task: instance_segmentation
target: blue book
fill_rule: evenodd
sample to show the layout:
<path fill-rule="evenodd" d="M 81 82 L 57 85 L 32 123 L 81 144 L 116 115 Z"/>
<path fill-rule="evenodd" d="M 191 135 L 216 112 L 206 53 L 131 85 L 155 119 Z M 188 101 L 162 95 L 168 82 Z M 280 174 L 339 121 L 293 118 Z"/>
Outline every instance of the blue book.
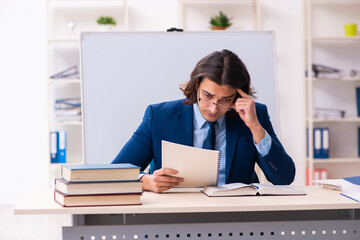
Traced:
<path fill-rule="evenodd" d="M 358 87 L 356 88 L 356 92 L 357 106 L 357 111 L 359 118 L 360 116 L 360 87 Z"/>
<path fill-rule="evenodd" d="M 66 148 L 67 136 L 66 131 L 59 131 L 58 134 L 58 146 L 57 150 L 58 156 L 58 162 L 61 163 L 66 163 Z"/>
<path fill-rule="evenodd" d="M 342 179 L 348 182 L 348 183 L 353 184 L 344 188 L 343 189 L 342 195 L 347 197 L 358 202 L 360 201 L 360 176 L 356 176 L 352 177 L 346 177 Z"/>
<path fill-rule="evenodd" d="M 353 193 L 339 193 L 342 195 L 346 197 L 355 201 L 360 202 L 360 198 L 357 194 Z"/>
<path fill-rule="evenodd" d="M 50 137 L 49 141 L 50 145 L 50 157 L 51 163 L 58 163 L 58 132 L 54 131 L 51 131 L 50 133 Z"/>
<path fill-rule="evenodd" d="M 355 185 L 360 186 L 360 176 L 355 176 L 353 177 L 348 177 L 342 178 L 345 180 Z"/>
<path fill-rule="evenodd" d="M 92 164 L 70 165 L 62 165 L 61 172 L 61 176 L 66 180 L 70 182 L 93 182 L 116 181 L 136 181 L 139 177 L 140 167 L 127 163 L 123 163 L 119 164 Z"/>

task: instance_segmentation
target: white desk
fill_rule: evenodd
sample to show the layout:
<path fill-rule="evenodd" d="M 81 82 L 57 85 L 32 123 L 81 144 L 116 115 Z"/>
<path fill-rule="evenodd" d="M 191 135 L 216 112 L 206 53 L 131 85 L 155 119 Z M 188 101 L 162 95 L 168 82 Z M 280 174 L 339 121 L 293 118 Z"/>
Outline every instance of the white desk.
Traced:
<path fill-rule="evenodd" d="M 330 190 L 319 187 L 304 187 L 307 196 L 278 196 L 231 197 L 211 198 L 201 193 L 175 193 L 157 194 L 149 192 L 144 192 L 141 206 L 78 207 L 70 208 L 64 208 L 53 201 L 53 190 L 43 190 L 33 191 L 25 195 L 15 206 L 14 214 L 73 214 L 73 227 L 63 227 L 63 239 L 91 240 L 100 239 L 215 239 L 314 239 L 360 239 L 360 204 L 340 195 L 338 191 Z"/>

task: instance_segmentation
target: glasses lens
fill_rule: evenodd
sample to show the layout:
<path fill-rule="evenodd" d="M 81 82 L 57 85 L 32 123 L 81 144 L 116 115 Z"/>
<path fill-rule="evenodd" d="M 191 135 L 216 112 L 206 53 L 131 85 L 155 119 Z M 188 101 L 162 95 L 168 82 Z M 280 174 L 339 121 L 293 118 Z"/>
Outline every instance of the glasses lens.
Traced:
<path fill-rule="evenodd" d="M 209 100 L 204 99 L 200 98 L 200 103 L 201 101 L 204 105 L 209 106 L 216 105 L 219 109 L 224 110 L 229 110 L 231 104 L 230 104 L 227 106 L 221 104 L 217 104 Z"/>

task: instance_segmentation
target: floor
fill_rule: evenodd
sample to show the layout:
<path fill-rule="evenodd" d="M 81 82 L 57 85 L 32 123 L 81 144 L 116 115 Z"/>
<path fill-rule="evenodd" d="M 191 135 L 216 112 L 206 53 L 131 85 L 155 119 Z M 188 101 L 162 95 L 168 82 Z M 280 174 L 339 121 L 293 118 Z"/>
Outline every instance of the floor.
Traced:
<path fill-rule="evenodd" d="M 63 226 L 67 226 L 71 225 L 71 215 L 14 215 L 13 205 L 0 205 L 0 240 L 62 240 L 61 227 Z"/>

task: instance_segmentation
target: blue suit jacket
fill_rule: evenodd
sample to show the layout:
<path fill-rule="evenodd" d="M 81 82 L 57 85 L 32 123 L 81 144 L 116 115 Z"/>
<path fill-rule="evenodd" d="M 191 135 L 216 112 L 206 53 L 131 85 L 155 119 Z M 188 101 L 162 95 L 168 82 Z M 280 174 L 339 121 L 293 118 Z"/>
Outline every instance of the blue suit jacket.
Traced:
<path fill-rule="evenodd" d="M 277 137 L 272 127 L 266 106 L 262 104 L 256 103 L 256 111 L 259 122 L 272 138 L 272 145 L 267 155 L 263 157 L 259 154 L 253 142 L 253 138 L 250 130 L 237 114 L 231 114 L 227 113 L 226 120 L 226 183 L 240 182 L 245 183 L 257 182 L 258 179 L 254 170 L 255 162 L 257 162 L 268 180 L 274 184 L 289 184 L 293 181 L 295 174 L 295 167 L 291 158 L 285 151 Z M 193 106 L 184 104 L 182 99 L 148 106 L 141 124 L 113 161 L 112 163 L 131 163 L 140 167 L 143 171 L 153 159 L 155 170 L 161 168 L 161 141 L 164 140 L 189 146 L 193 146 Z"/>

